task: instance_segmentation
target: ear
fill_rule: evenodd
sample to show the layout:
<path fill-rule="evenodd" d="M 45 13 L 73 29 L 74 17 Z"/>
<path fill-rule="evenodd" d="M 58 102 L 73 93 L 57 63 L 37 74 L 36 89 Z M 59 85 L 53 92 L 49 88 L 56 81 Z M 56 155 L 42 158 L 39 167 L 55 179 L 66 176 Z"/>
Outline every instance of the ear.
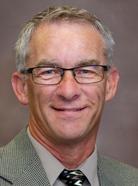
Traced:
<path fill-rule="evenodd" d="M 110 100 L 114 97 L 117 90 L 119 79 L 119 75 L 118 70 L 114 67 L 113 66 L 107 75 L 106 90 L 106 95 L 105 97 L 106 101 Z"/>
<path fill-rule="evenodd" d="M 28 104 L 28 98 L 27 94 L 28 96 L 27 87 L 27 83 L 24 78 L 23 75 L 18 72 L 14 72 L 16 73 L 13 73 L 11 81 L 12 83 L 13 90 L 17 98 L 21 104 L 26 105 Z"/>

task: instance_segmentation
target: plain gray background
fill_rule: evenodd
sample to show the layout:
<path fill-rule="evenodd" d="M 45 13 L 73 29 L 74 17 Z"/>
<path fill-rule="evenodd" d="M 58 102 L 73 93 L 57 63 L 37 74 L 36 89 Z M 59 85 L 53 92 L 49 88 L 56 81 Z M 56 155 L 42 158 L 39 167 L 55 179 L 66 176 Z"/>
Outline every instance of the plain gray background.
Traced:
<path fill-rule="evenodd" d="M 132 165 L 138 167 L 138 114 L 138 20 L 138 0 L 63 0 L 0 0 L 0 86 L 0 126 L 0 144 L 1 146 L 9 142 L 27 123 L 28 116 L 27 113 L 27 108 L 19 104 L 12 91 L 10 79 L 12 73 L 15 69 L 15 65 L 13 48 L 18 34 L 24 22 L 31 18 L 36 13 L 46 8 L 50 5 L 61 5 L 66 4 L 84 8 L 95 13 L 99 17 L 103 19 L 112 32 L 116 42 L 113 62 L 116 64 L 120 71 L 120 81 L 118 93 L 112 102 L 108 103 L 105 107 L 97 142 L 97 146 L 101 152 L 112 157 Z"/>

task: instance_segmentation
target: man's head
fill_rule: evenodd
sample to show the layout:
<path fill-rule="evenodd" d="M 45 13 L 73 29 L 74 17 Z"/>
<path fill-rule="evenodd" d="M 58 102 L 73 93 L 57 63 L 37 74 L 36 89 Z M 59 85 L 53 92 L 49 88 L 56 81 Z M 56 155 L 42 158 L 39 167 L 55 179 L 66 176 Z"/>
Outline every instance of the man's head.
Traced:
<path fill-rule="evenodd" d="M 13 88 L 17 97 L 22 104 L 28 104 L 30 112 L 30 127 L 36 136 L 40 136 L 40 134 L 49 141 L 55 143 L 78 143 L 83 141 L 86 143 L 94 143 L 96 136 L 102 111 L 105 101 L 111 99 L 114 95 L 116 91 L 118 80 L 118 74 L 116 68 L 112 66 L 109 69 L 109 59 L 111 61 L 113 40 L 110 34 L 96 17 L 83 10 L 79 10 L 74 8 L 62 7 L 60 8 L 51 8 L 35 16 L 24 28 L 16 44 L 17 68 L 19 72 L 14 72 L 12 79 Z"/>

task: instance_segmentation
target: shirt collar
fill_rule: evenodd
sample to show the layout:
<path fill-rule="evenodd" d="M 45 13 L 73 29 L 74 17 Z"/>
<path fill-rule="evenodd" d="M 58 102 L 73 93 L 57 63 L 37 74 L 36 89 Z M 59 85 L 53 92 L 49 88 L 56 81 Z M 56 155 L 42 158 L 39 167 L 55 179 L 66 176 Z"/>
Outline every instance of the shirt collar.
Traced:
<path fill-rule="evenodd" d="M 28 135 L 38 155 L 41 161 L 43 167 L 46 173 L 48 178 L 51 185 L 53 185 L 61 172 L 62 172 L 65 167 L 61 164 L 59 160 L 58 160 L 45 148 L 36 140 L 33 137 L 29 131 L 29 129 L 27 130 L 28 134 Z M 94 152 L 89 156 L 87 160 L 80 165 L 77 169 L 81 170 L 85 175 L 91 184 L 92 186 L 92 183 L 97 182 L 98 177 L 97 174 L 97 149 L 95 148 Z"/>

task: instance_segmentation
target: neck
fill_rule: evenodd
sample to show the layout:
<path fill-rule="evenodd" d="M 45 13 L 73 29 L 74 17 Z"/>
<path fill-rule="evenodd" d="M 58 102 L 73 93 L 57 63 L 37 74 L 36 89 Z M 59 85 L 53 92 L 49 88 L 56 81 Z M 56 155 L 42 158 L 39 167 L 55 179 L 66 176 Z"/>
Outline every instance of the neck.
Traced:
<path fill-rule="evenodd" d="M 67 145 L 68 144 L 61 143 L 63 144 L 58 143 L 56 144 L 47 139 L 45 135 L 33 125 L 29 124 L 29 130 L 32 136 L 45 148 L 62 163 L 66 168 L 70 169 L 74 169 L 80 165 L 93 153 L 95 146 L 95 138 L 97 137 L 94 137 L 88 140 L 83 140 L 82 142 L 76 143 L 71 143 Z"/>

